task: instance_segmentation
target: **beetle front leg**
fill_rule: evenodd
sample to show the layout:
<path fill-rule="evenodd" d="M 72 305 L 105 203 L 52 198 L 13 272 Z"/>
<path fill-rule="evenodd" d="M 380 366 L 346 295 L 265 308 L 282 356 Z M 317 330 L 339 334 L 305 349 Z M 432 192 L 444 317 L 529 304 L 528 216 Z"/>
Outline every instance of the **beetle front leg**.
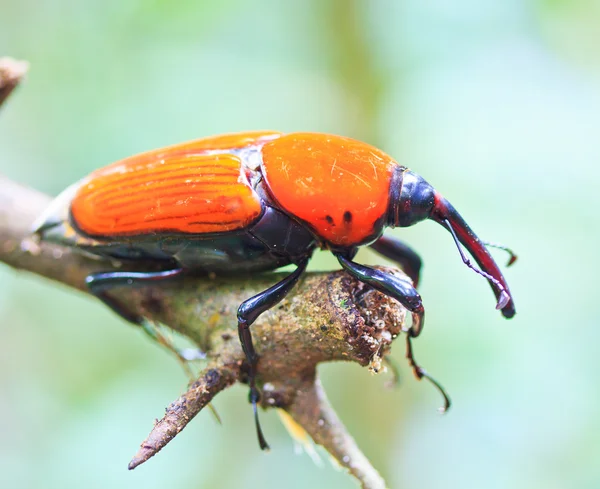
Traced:
<path fill-rule="evenodd" d="M 342 267 L 353 276 L 360 281 L 371 286 L 377 290 L 398 301 L 407 309 L 412 313 L 412 324 L 407 333 L 412 337 L 417 337 L 422 331 L 424 319 L 424 309 L 421 298 L 419 294 L 411 283 L 407 279 L 398 277 L 351 261 L 346 255 L 339 253 L 334 253 Z"/>
<path fill-rule="evenodd" d="M 254 410 L 255 421 L 260 448 L 264 450 L 269 448 L 261 429 L 258 417 L 257 405 L 260 399 L 260 394 L 256 386 L 256 370 L 259 357 L 256 352 L 253 345 L 252 336 L 249 328 L 262 313 L 273 307 L 284 298 L 298 281 L 300 277 L 305 270 L 308 263 L 308 257 L 302 260 L 298 265 L 295 271 L 273 286 L 242 303 L 238 310 L 238 331 L 241 344 L 250 368 L 248 381 L 250 386 L 250 393 L 249 398 Z"/>
<path fill-rule="evenodd" d="M 422 261 L 419 255 L 411 248 L 402 242 L 394 238 L 383 235 L 369 246 L 375 251 L 386 258 L 399 264 L 404 271 L 412 280 L 414 287 L 418 287 L 420 272 L 422 265 Z"/>
<path fill-rule="evenodd" d="M 408 280 L 353 262 L 345 255 L 341 253 L 334 253 L 342 267 L 355 278 L 388 296 L 397 300 L 412 313 L 412 325 L 406 332 L 406 356 L 415 376 L 419 380 L 426 378 L 439 390 L 444 399 L 444 406 L 439 410 L 446 411 L 450 406 L 450 399 L 441 385 L 416 363 L 413 352 L 411 340 L 419 335 L 423 328 L 424 312 L 421 297 L 413 286 Z"/>

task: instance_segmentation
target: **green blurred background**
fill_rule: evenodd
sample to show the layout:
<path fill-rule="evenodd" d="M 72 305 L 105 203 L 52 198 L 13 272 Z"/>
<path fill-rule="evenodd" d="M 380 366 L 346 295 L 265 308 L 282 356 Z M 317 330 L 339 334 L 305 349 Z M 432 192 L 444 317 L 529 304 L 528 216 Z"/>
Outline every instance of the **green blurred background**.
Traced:
<path fill-rule="evenodd" d="M 589 0 L 370 0 L 240 1 L 0 0 L 0 53 L 30 61 L 29 78 L 0 111 L 0 172 L 53 195 L 95 168 L 140 151 L 217 133 L 254 129 L 326 131 L 356 137 L 375 144 L 424 176 L 454 203 L 482 238 L 505 243 L 517 250 L 521 260 L 505 273 L 516 298 L 518 316 L 506 322 L 495 309 L 488 285 L 463 265 L 448 233 L 432 222 L 397 232 L 420 252 L 425 262 L 421 290 L 429 317 L 425 331 L 415 344 L 417 357 L 450 391 L 455 405 L 445 417 L 435 413 L 441 399 L 429 385 L 414 381 L 403 361 L 403 345 L 397 344 L 393 355 L 402 366 L 402 386 L 396 390 L 384 389 L 385 376 L 374 377 L 354 364 L 331 364 L 320 368 L 330 399 L 364 451 L 394 488 L 600 488 L 600 332 L 597 307 L 600 167 L 600 2 Z M 204 412 L 170 445 L 149 463 L 130 473 L 125 467 L 157 416 L 185 388 L 186 378 L 175 360 L 94 300 L 39 278 L 0 266 L 0 486 L 4 488 L 296 488 L 354 488 L 354 481 L 325 462 L 322 468 L 294 452 L 293 444 L 273 411 L 261 417 L 273 450 L 265 455 L 257 447 L 245 386 L 235 386 L 214 401 L 225 423 L 220 427 Z M 319 252 L 312 269 L 337 267 L 330 256 Z M 382 263 L 376 255 L 361 251 L 361 261 Z"/>

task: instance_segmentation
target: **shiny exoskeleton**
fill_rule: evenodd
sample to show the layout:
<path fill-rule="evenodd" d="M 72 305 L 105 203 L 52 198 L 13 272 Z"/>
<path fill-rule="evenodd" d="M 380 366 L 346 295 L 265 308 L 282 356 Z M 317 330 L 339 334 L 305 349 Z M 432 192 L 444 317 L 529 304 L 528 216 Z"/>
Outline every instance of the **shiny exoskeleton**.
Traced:
<path fill-rule="evenodd" d="M 497 307 L 507 319 L 515 314 L 514 303 L 505 279 L 487 249 L 454 208 L 422 178 L 376 148 L 356 140 L 327 134 L 307 133 L 286 134 L 265 131 L 216 136 L 140 154 L 102 168 L 65 190 L 39 219 L 34 230 L 41 239 L 71 246 L 99 257 L 139 263 L 139 271 L 94 273 L 86 279 L 91 292 L 127 320 L 143 326 L 144 320 L 109 293 L 115 287 L 153 284 L 189 273 L 237 274 L 271 270 L 293 263 L 298 268 L 275 285 L 239 305 L 238 330 L 249 368 L 250 399 L 254 408 L 260 447 L 267 448 L 258 420 L 256 406 L 261 398 L 256 383 L 257 356 L 249 329 L 259 315 L 281 301 L 302 275 L 315 248 L 330 250 L 350 275 L 395 299 L 412 313 L 412 323 L 406 334 L 409 361 L 417 378 L 427 377 L 439 387 L 414 361 L 410 340 L 419 335 L 423 327 L 424 307 L 416 289 L 421 265 L 420 257 L 403 243 L 382 234 L 386 227 L 406 227 L 428 218 L 439 223 L 450 232 L 466 265 L 487 279 L 497 299 Z M 359 247 L 365 245 L 401 265 L 413 282 L 352 261 Z M 462 244 L 481 268 L 475 268 L 463 252 Z M 446 409 L 450 403 L 444 392 Z M 154 270 L 146 269 L 150 261 Z"/>

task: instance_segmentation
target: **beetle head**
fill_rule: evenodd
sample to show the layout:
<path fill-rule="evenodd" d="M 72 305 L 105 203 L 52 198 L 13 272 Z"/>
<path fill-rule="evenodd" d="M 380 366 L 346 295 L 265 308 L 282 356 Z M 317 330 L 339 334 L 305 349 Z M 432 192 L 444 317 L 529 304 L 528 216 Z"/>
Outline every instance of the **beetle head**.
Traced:
<path fill-rule="evenodd" d="M 391 227 L 407 227 L 426 219 L 430 218 L 433 207 L 435 203 L 435 189 L 421 177 L 415 173 L 400 166 L 394 177 L 391 189 L 392 193 L 390 200 L 391 205 L 389 218 Z"/>
<path fill-rule="evenodd" d="M 406 227 L 426 219 L 434 220 L 446 228 L 451 234 L 458 248 L 464 263 L 470 268 L 487 279 L 497 298 L 497 309 L 501 310 L 503 315 L 508 318 L 514 316 L 515 312 L 514 303 L 505 279 L 485 245 L 471 229 L 456 209 L 427 182 L 414 172 L 402 168 L 402 172 L 398 171 L 395 177 L 395 184 L 391 190 L 391 202 L 388 219 L 388 224 L 393 227 Z M 480 269 L 475 268 L 462 250 L 461 244 L 465 247 L 479 265 Z"/>

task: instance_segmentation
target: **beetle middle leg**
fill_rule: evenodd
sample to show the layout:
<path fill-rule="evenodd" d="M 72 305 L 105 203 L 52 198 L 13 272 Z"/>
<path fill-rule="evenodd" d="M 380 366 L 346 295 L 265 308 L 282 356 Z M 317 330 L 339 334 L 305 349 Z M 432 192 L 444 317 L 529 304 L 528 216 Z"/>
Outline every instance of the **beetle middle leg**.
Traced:
<path fill-rule="evenodd" d="M 273 307 L 284 298 L 298 281 L 300 277 L 305 270 L 308 263 L 308 256 L 299 262 L 295 271 L 276 284 L 266 290 L 243 302 L 238 309 L 238 331 L 241 344 L 250 368 L 248 382 L 249 380 L 250 390 L 249 399 L 252 404 L 254 413 L 255 421 L 260 448 L 264 450 L 269 448 L 261 429 L 258 417 L 257 405 L 260 399 L 260 395 L 256 385 L 256 371 L 258 360 L 258 356 L 254 348 L 251 333 L 249 328 L 262 313 Z"/>
<path fill-rule="evenodd" d="M 418 287 L 420 272 L 422 265 L 422 261 L 419 255 L 411 248 L 402 242 L 394 238 L 383 235 L 369 246 L 375 251 L 386 258 L 399 264 L 404 271 L 412 280 L 414 287 Z"/>
<path fill-rule="evenodd" d="M 449 397 L 441 385 L 416 363 L 413 353 L 411 340 L 419 335 L 423 328 L 424 310 L 420 296 L 412 284 L 407 280 L 354 262 L 342 253 L 334 253 L 339 262 L 345 270 L 357 279 L 390 297 L 397 300 L 412 313 L 412 325 L 406 332 L 406 356 L 415 376 L 419 380 L 426 377 L 440 392 L 445 400 L 441 411 L 445 411 L 451 406 Z"/>

